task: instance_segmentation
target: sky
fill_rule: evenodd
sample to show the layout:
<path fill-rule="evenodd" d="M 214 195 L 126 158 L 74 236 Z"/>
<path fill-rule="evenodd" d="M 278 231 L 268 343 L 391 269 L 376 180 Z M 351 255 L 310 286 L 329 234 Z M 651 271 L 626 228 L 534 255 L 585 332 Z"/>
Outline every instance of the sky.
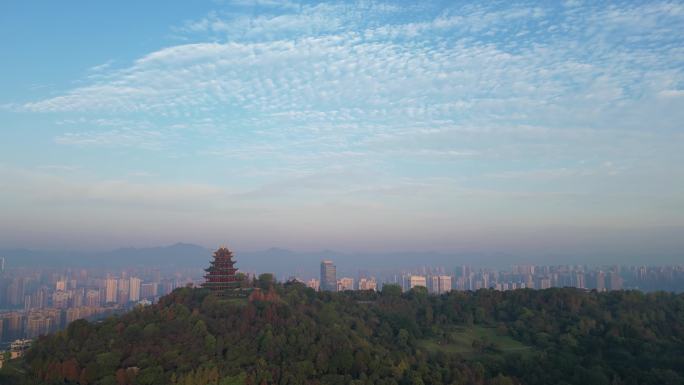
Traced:
<path fill-rule="evenodd" d="M 237 249 L 256 250 L 274 246 L 302 250 L 378 251 L 413 250 L 504 252 L 514 255 L 621 255 L 684 261 L 684 2 L 468 2 L 446 1 L 402 2 L 306 2 L 265 0 L 68 2 L 7 0 L 0 3 L 0 246 L 91 250 L 125 246 L 151 246 L 183 241 L 209 246 L 228 244 Z"/>

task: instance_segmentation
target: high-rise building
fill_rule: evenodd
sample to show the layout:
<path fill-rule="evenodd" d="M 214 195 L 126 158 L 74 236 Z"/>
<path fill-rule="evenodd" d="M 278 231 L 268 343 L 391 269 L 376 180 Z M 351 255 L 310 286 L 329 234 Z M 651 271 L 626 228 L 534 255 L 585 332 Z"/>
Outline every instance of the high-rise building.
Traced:
<path fill-rule="evenodd" d="M 639 267 L 636 273 L 636 279 L 642 281 L 646 279 L 647 274 L 647 270 L 645 266 L 640 266 L 642 267 Z"/>
<path fill-rule="evenodd" d="M 525 281 L 524 280 L 525 288 L 533 288 L 535 287 L 534 284 L 533 276 L 531 275 L 527 275 Z M 533 266 L 532 268 L 534 268 Z"/>
<path fill-rule="evenodd" d="M 105 285 L 105 303 L 113 303 L 117 302 L 118 296 L 118 280 L 115 278 L 107 278 Z"/>
<path fill-rule="evenodd" d="M 438 278 L 438 283 L 437 292 L 438 294 L 442 294 L 450 292 L 452 288 L 452 277 L 448 275 L 440 275 L 436 277 Z"/>
<path fill-rule="evenodd" d="M 427 287 L 429 292 L 433 294 L 435 294 L 439 293 L 439 276 L 435 275 L 431 275 L 427 277 L 427 283 L 428 283 Z"/>
<path fill-rule="evenodd" d="M 537 282 L 535 287 L 536 287 L 539 289 L 547 289 L 551 287 L 551 279 L 547 277 L 540 277 Z"/>
<path fill-rule="evenodd" d="M 67 282 L 65 279 L 61 279 L 56 282 L 55 289 L 57 291 L 66 291 L 67 289 Z"/>
<path fill-rule="evenodd" d="M 82 318 L 80 310 L 81 309 L 77 307 L 74 307 L 67 309 L 65 313 L 65 321 L 67 325 L 76 320 Z"/>
<path fill-rule="evenodd" d="M 23 334 L 24 328 L 24 314 L 17 312 L 9 312 L 1 315 L 4 321 L 4 327 L 7 334 L 6 337 L 8 339 L 15 338 L 19 338 Z"/>
<path fill-rule="evenodd" d="M 320 267 L 320 289 L 326 291 L 337 291 L 336 267 L 331 260 L 322 260 Z"/>
<path fill-rule="evenodd" d="M 40 309 L 48 307 L 48 300 L 51 296 L 49 292 L 47 287 L 42 287 L 33 293 L 29 294 L 24 297 L 24 310 L 35 309 Z"/>
<path fill-rule="evenodd" d="M 40 310 L 34 311 L 28 314 L 25 333 L 28 338 L 34 338 L 40 335 L 44 335 L 56 330 L 62 326 L 61 315 L 62 315 L 62 311 L 58 309 L 44 309 Z"/>
<path fill-rule="evenodd" d="M 605 279 L 605 273 L 599 270 L 596 274 L 596 290 L 600 292 L 602 292 L 606 290 Z"/>
<path fill-rule="evenodd" d="M 20 305 L 24 303 L 25 287 L 26 279 L 22 278 L 14 278 L 8 287 L 7 292 L 7 301 L 10 305 L 15 306 Z"/>
<path fill-rule="evenodd" d="M 354 279 L 349 277 L 343 277 L 338 280 L 337 285 L 337 291 L 341 291 L 354 290 Z"/>
<path fill-rule="evenodd" d="M 159 289 L 159 295 L 166 295 L 172 292 L 175 287 L 173 282 L 168 280 L 167 280 L 160 282 Z"/>
<path fill-rule="evenodd" d="M 71 299 L 71 306 L 75 307 L 79 307 L 84 305 L 85 289 L 86 288 L 80 288 L 72 290 L 69 291 Z"/>
<path fill-rule="evenodd" d="M 435 294 L 442 294 L 451 291 L 452 287 L 452 277 L 448 275 L 442 275 L 432 275 L 427 277 L 427 287 L 430 293 Z"/>
<path fill-rule="evenodd" d="M 128 278 L 123 277 L 119 279 L 118 284 L 118 302 L 122 304 L 124 304 L 129 301 L 129 290 L 130 282 Z"/>
<path fill-rule="evenodd" d="M 485 272 L 484 272 L 482 273 L 481 274 L 482 288 L 489 288 L 489 282 L 490 284 L 489 278 L 489 274 Z M 531 276 L 528 276 L 528 281 L 531 280 Z"/>
<path fill-rule="evenodd" d="M 5 269 L 5 261 L 6 263 L 5 257 L 0 257 L 0 273 L 4 273 Z"/>
<path fill-rule="evenodd" d="M 154 282 L 150 283 L 145 283 L 141 284 L 141 297 L 146 299 L 150 299 L 155 297 L 159 294 L 158 293 L 157 283 Z"/>
<path fill-rule="evenodd" d="M 45 335 L 49 333 L 53 327 L 53 319 L 44 315 L 40 314 L 35 314 L 28 317 L 26 329 L 26 336 L 29 338 L 35 338 L 41 335 Z"/>
<path fill-rule="evenodd" d="M 377 282 L 375 278 L 361 278 L 359 279 L 358 288 L 360 290 L 371 290 L 376 291 L 377 289 Z"/>
<path fill-rule="evenodd" d="M 608 289 L 611 290 L 622 290 L 622 279 L 617 271 L 612 271 L 608 276 Z"/>
<path fill-rule="evenodd" d="M 462 290 L 462 291 L 470 289 L 469 280 L 468 278 L 461 276 L 456 279 L 456 286 L 457 290 Z"/>
<path fill-rule="evenodd" d="M 320 288 L 320 281 L 317 279 L 313 278 L 309 280 L 306 282 L 307 287 L 314 289 L 316 291 L 318 291 Z"/>
<path fill-rule="evenodd" d="M 408 289 L 413 289 L 414 287 L 421 286 L 427 288 L 427 281 L 425 276 L 419 275 L 410 275 L 408 281 Z"/>
<path fill-rule="evenodd" d="M 129 280 L 129 300 L 133 302 L 136 302 L 140 300 L 141 281 L 142 280 L 136 277 L 131 277 Z"/>
<path fill-rule="evenodd" d="M 52 294 L 53 307 L 56 308 L 61 309 L 65 309 L 69 307 L 69 303 L 70 297 L 69 293 L 64 291 L 57 291 Z"/>
<path fill-rule="evenodd" d="M 89 307 L 98 307 L 102 304 L 101 303 L 100 291 L 96 289 L 90 289 L 86 292 L 85 299 L 85 305 Z"/>

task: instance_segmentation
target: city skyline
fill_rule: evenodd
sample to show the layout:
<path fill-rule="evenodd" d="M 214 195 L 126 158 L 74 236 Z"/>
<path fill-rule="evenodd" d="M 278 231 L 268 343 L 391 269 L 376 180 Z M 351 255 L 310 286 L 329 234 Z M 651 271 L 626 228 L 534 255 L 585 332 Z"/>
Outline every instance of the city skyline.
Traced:
<path fill-rule="evenodd" d="M 453 263 L 446 266 L 431 265 L 424 260 L 415 261 L 423 265 L 406 268 L 390 265 L 374 269 L 362 264 L 354 266 L 356 271 L 350 274 L 349 261 L 345 270 L 339 270 L 334 259 L 320 259 L 318 276 L 298 273 L 297 266 L 291 266 L 288 272 L 279 274 L 266 270 L 239 269 L 236 264 L 250 266 L 248 262 L 224 246 L 204 256 L 205 268 L 153 267 L 96 268 L 73 265 L 59 268 L 42 266 L 20 267 L 9 265 L 7 270 L 0 272 L 0 346 L 17 344 L 24 338 L 33 339 L 62 329 L 77 319 L 94 320 L 142 306 L 152 305 L 176 289 L 192 287 L 206 289 L 217 295 L 253 300 L 273 298 L 272 285 L 278 282 L 299 282 L 316 291 L 342 293 L 352 291 L 385 292 L 388 284 L 404 293 L 423 289 L 431 295 L 447 295 L 452 291 L 472 291 L 486 290 L 505 291 L 523 289 L 573 288 L 598 292 L 627 290 L 684 292 L 684 266 L 624 265 L 593 266 L 572 264 L 554 265 L 516 264 L 504 269 Z M 254 293 L 253 283 L 272 294 Z"/>
<path fill-rule="evenodd" d="M 211 247 L 227 241 L 238 250 L 262 250 L 273 246 L 300 251 L 393 252 L 404 250 L 499 253 L 505 264 L 523 256 L 577 255 L 587 259 L 605 256 L 673 261 L 684 248 L 684 192 L 683 156 L 684 66 L 683 41 L 684 6 L 679 2 L 553 3 L 478 4 L 429 2 L 413 5 L 391 2 L 280 2 L 235 0 L 192 3 L 172 2 L 163 7 L 127 1 L 108 4 L 6 1 L 0 7 L 0 38 L 6 53 L 0 67 L 0 131 L 0 181 L 0 245 L 3 249 L 98 250 L 189 242 Z"/>
<path fill-rule="evenodd" d="M 204 287 L 207 278 L 202 269 L 169 271 L 163 272 L 157 269 L 90 269 L 74 266 L 66 269 L 48 268 L 21 269 L 10 268 L 9 273 L 0 275 L 0 340 L 7 342 L 20 338 L 34 338 L 40 335 L 59 330 L 77 319 L 95 319 L 126 311 L 140 305 L 144 306 L 156 303 L 158 299 L 178 288 L 187 287 Z M 294 275 L 284 275 L 279 282 L 297 281 L 317 291 L 343 292 L 360 290 L 383 291 L 386 285 L 394 285 L 405 293 L 422 285 L 431 295 L 442 295 L 454 291 L 477 291 L 483 289 L 502 291 L 522 289 L 544 289 L 569 287 L 600 292 L 626 290 L 681 292 L 684 288 L 684 266 L 635 266 L 621 265 L 601 266 L 567 265 L 514 265 L 506 269 L 493 269 L 469 265 L 451 266 L 424 266 L 411 269 L 399 269 L 389 266 L 383 271 L 365 270 L 360 265 L 357 274 L 336 274 L 333 260 L 321 260 L 320 278 L 310 278 Z M 240 271 L 248 282 L 259 280 L 264 272 Z"/>

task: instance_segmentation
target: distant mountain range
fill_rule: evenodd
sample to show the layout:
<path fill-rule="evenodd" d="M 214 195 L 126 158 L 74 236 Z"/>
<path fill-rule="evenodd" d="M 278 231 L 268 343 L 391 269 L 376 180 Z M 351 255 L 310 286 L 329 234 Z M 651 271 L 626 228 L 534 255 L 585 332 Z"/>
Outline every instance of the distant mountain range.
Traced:
<path fill-rule="evenodd" d="M 189 267 L 198 266 L 207 261 L 211 254 L 210 250 L 198 245 L 179 243 L 170 246 L 143 248 L 123 248 L 102 252 L 60 251 L 40 251 L 25 249 L 12 249 L 0 250 L 0 256 L 6 257 L 8 266 L 30 267 L 38 265 L 51 267 L 74 266 L 93 267 L 98 266 L 107 267 L 140 266 Z"/>
<path fill-rule="evenodd" d="M 331 259 L 335 261 L 341 274 L 352 274 L 364 269 L 373 270 L 411 268 L 418 266 L 443 266 L 449 269 L 466 262 L 480 265 L 500 259 L 502 255 L 480 255 L 471 253 L 467 256 L 433 252 L 363 253 L 345 253 L 329 250 L 310 252 L 299 252 L 278 248 L 270 248 L 262 251 L 235 251 L 238 268 L 244 271 L 271 272 L 278 274 L 317 274 L 321 259 Z M 211 257 L 213 250 L 199 245 L 183 243 L 178 243 L 169 246 L 142 248 L 122 248 L 104 252 L 60 251 L 41 251 L 25 249 L 0 249 L 0 256 L 6 257 L 8 267 L 28 267 L 35 266 L 58 267 L 102 267 L 115 268 L 124 267 L 201 268 L 207 265 Z M 504 260 L 511 260 L 508 255 Z"/>
<path fill-rule="evenodd" d="M 369 253 L 346 253 L 330 250 L 307 252 L 301 252 L 278 248 L 270 248 L 262 251 L 246 251 L 234 250 L 238 269 L 247 272 L 273 272 L 280 278 L 293 274 L 303 276 L 318 275 L 320 260 L 331 259 L 337 264 L 338 276 L 355 275 L 360 271 L 366 270 L 373 271 L 405 269 L 427 266 L 436 267 L 442 266 L 451 272 L 458 266 L 465 264 L 481 267 L 507 268 L 514 264 L 573 264 L 586 263 L 594 265 L 601 264 L 645 264 L 644 257 L 634 258 L 627 258 L 623 255 L 613 255 L 603 254 L 600 258 L 571 255 L 536 256 L 523 258 L 515 255 L 502 253 L 458 252 L 451 253 L 424 251 L 383 252 Z M 28 267 L 35 266 L 58 267 L 100 267 L 115 268 L 134 267 L 167 269 L 182 268 L 203 268 L 207 266 L 214 250 L 199 245 L 184 243 L 177 243 L 169 246 L 142 248 L 122 248 L 104 252 L 60 251 L 40 251 L 25 249 L 0 249 L 0 257 L 6 257 L 6 266 L 11 267 Z M 682 263 L 680 258 L 662 258 L 660 262 L 651 259 L 649 263 Z"/>

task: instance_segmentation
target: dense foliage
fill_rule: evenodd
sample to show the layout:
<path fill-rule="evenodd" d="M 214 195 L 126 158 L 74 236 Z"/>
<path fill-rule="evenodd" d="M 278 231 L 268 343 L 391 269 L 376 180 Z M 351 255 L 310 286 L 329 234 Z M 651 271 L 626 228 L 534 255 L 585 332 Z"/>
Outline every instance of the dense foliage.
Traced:
<path fill-rule="evenodd" d="M 96 323 L 76 320 L 65 331 L 39 339 L 20 365 L 2 370 L 1 383 L 42 384 L 183 384 L 520 384 L 684 384 L 684 295 L 627 291 L 600 293 L 569 289 L 457 292 L 431 297 L 422 288 L 403 294 L 395 286 L 387 285 L 382 292 L 318 293 L 293 282 L 269 287 L 249 299 L 223 299 L 199 289 L 178 289 L 156 304 Z M 458 331 L 491 330 L 494 337 L 473 340 L 471 346 L 459 346 Z M 512 341 L 520 347 L 508 351 L 499 344 L 498 337 Z"/>

